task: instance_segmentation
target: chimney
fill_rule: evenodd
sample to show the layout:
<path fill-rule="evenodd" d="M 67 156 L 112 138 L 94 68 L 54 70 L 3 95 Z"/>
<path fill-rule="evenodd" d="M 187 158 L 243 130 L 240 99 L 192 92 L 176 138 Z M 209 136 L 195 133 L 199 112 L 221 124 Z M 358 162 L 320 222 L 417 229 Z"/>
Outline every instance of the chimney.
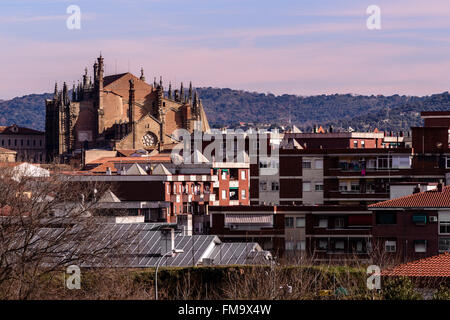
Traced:
<path fill-rule="evenodd" d="M 437 186 L 437 191 L 439 192 L 443 192 L 443 183 L 441 179 Z"/>
<path fill-rule="evenodd" d="M 417 184 L 413 191 L 413 194 L 416 194 L 421 192 L 421 189 L 420 184 Z"/>
<path fill-rule="evenodd" d="M 107 167 L 106 171 L 106 175 L 112 175 L 111 168 L 109 167 Z"/>
<path fill-rule="evenodd" d="M 162 230 L 161 228 L 160 245 L 160 255 L 164 255 L 174 250 L 175 248 L 175 230 L 172 228 L 163 228 Z"/>

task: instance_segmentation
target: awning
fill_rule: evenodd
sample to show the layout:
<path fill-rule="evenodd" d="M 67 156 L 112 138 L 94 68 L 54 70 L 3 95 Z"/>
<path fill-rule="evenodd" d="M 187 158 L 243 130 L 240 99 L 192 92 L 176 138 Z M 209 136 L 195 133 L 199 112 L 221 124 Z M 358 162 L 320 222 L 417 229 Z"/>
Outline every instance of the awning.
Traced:
<path fill-rule="evenodd" d="M 413 215 L 413 222 L 416 223 L 421 223 L 425 224 L 427 221 L 427 216 L 423 214 L 421 215 Z"/>
<path fill-rule="evenodd" d="M 372 215 L 349 215 L 348 218 L 348 225 L 351 226 L 368 226 L 372 225 Z"/>
<path fill-rule="evenodd" d="M 227 214 L 225 217 L 225 224 L 272 224 L 273 222 L 273 215 L 271 214 Z"/>

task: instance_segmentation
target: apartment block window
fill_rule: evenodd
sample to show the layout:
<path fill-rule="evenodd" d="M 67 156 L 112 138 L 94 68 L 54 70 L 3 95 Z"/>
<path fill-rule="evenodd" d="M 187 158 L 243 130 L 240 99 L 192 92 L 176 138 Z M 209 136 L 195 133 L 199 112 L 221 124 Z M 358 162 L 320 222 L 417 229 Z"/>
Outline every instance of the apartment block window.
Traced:
<path fill-rule="evenodd" d="M 276 191 L 279 190 L 279 183 L 277 182 L 273 182 L 272 181 L 271 186 L 272 191 Z"/>
<path fill-rule="evenodd" d="M 328 248 L 328 241 L 326 240 L 319 240 L 317 244 L 318 244 L 318 249 L 321 250 L 327 250 Z"/>
<path fill-rule="evenodd" d="M 318 227 L 321 228 L 327 228 L 328 226 L 328 219 L 326 218 L 322 218 L 318 220 L 320 221 L 319 222 Z"/>
<path fill-rule="evenodd" d="M 246 190 L 241 190 L 241 197 L 242 199 L 246 199 Z"/>
<path fill-rule="evenodd" d="M 303 191 L 306 192 L 310 192 L 311 190 L 311 183 L 309 182 L 303 182 Z"/>
<path fill-rule="evenodd" d="M 300 240 L 302 241 L 298 241 L 296 244 L 296 249 L 300 251 L 305 251 L 306 249 L 306 241 L 304 240 Z"/>
<path fill-rule="evenodd" d="M 439 234 L 450 234 L 450 213 L 440 213 L 439 216 Z"/>
<path fill-rule="evenodd" d="M 315 183 L 315 191 L 323 191 L 324 188 L 323 183 Z"/>
<path fill-rule="evenodd" d="M 296 228 L 300 228 L 305 227 L 305 218 L 303 217 L 296 217 Z"/>
<path fill-rule="evenodd" d="M 345 228 L 345 219 L 342 217 L 337 217 L 339 218 L 335 218 L 334 223 L 335 221 L 335 229 L 341 229 Z"/>
<path fill-rule="evenodd" d="M 319 160 L 315 160 L 315 169 L 323 169 L 323 160 L 321 159 Z"/>
<path fill-rule="evenodd" d="M 396 252 L 396 241 L 395 241 L 390 240 L 385 242 L 385 251 L 388 252 Z"/>
<path fill-rule="evenodd" d="M 363 252 L 363 242 L 361 241 L 357 241 L 356 246 L 356 251 L 359 252 Z"/>
<path fill-rule="evenodd" d="M 390 157 L 380 157 L 376 160 L 378 160 L 378 168 L 381 169 L 385 169 L 392 168 L 392 158 Z"/>
<path fill-rule="evenodd" d="M 348 186 L 346 182 L 340 182 L 339 185 L 339 191 L 348 191 Z"/>
<path fill-rule="evenodd" d="M 450 168 L 450 157 L 447 157 L 446 162 L 446 168 Z"/>
<path fill-rule="evenodd" d="M 285 244 L 285 250 L 294 250 L 294 242 L 290 241 L 286 241 Z"/>
<path fill-rule="evenodd" d="M 293 228 L 294 226 L 294 218 L 292 217 L 285 217 L 285 227 L 288 228 Z"/>
<path fill-rule="evenodd" d="M 365 142 L 363 139 L 361 142 L 361 148 L 365 148 Z"/>
<path fill-rule="evenodd" d="M 351 191 L 355 192 L 359 192 L 360 190 L 360 186 L 359 182 L 351 182 Z"/>
<path fill-rule="evenodd" d="M 415 248 L 415 252 L 419 253 L 423 253 L 427 251 L 427 241 L 425 240 L 415 240 L 414 243 Z"/>
<path fill-rule="evenodd" d="M 358 148 L 358 142 L 356 139 L 353 143 L 354 148 Z"/>
<path fill-rule="evenodd" d="M 425 214 L 414 214 L 412 217 L 413 223 L 418 224 L 426 224 L 427 222 L 427 215 Z"/>
<path fill-rule="evenodd" d="M 227 172 L 228 174 L 227 170 L 223 169 L 225 170 L 222 170 L 222 180 L 226 180 L 227 178 Z"/>
<path fill-rule="evenodd" d="M 221 195 L 222 200 L 226 200 L 227 199 L 226 190 L 222 190 Z"/>
<path fill-rule="evenodd" d="M 170 185 L 167 185 L 167 193 L 170 194 Z"/>
<path fill-rule="evenodd" d="M 243 169 L 241 172 L 241 180 L 245 180 L 246 178 L 246 173 Z"/>
<path fill-rule="evenodd" d="M 303 161 L 302 162 L 302 168 L 305 169 L 311 169 L 311 161 L 309 160 L 305 160 Z"/>
<path fill-rule="evenodd" d="M 336 242 L 335 240 L 334 246 L 335 250 L 344 250 L 345 246 L 345 242 L 342 240 L 337 240 Z"/>
<path fill-rule="evenodd" d="M 267 182 L 265 181 L 261 181 L 259 185 L 260 192 L 261 191 L 266 191 L 267 189 Z"/>
<path fill-rule="evenodd" d="M 439 251 L 443 252 L 447 252 L 450 251 L 450 238 L 440 238 L 439 241 Z"/>
<path fill-rule="evenodd" d="M 394 212 L 379 212 L 381 213 L 376 213 L 376 224 L 379 225 L 392 224 L 396 224 L 396 213 Z"/>

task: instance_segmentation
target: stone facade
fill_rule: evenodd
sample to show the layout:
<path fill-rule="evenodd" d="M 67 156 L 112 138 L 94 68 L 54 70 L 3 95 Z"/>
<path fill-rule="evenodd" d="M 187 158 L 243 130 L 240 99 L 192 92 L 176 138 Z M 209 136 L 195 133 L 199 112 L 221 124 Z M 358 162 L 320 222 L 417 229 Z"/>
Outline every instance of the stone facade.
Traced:
<path fill-rule="evenodd" d="M 14 124 L 10 126 L 0 127 L 0 148 L 12 150 L 16 152 L 16 161 L 22 162 L 23 161 L 37 163 L 41 163 L 45 161 L 45 136 L 44 132 L 38 131 L 36 130 L 18 126 Z"/>
<path fill-rule="evenodd" d="M 51 161 L 64 156 L 71 156 L 83 149 L 101 148 L 110 150 L 123 149 L 164 149 L 164 145 L 173 143 L 172 134 L 176 129 L 185 129 L 191 132 L 198 130 L 206 132 L 210 129 L 201 101 L 190 85 L 189 89 L 185 91 L 182 83 L 180 90 L 172 91 L 171 84 L 166 95 L 161 78 L 158 84 L 155 79 L 153 84 L 146 84 L 143 69 L 139 78 L 129 73 L 104 76 L 104 61 L 101 55 L 94 65 L 94 76 L 93 83 L 86 70 L 81 83 L 73 87 L 71 98 L 66 83 L 60 92 L 55 84 L 54 98 L 46 101 L 46 138 L 47 160 Z"/>

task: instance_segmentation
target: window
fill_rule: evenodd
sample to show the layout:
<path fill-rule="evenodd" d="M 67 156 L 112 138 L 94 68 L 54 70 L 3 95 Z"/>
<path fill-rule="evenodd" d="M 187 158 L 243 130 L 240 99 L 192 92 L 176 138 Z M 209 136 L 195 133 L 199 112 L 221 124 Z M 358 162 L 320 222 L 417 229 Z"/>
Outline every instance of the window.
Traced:
<path fill-rule="evenodd" d="M 309 160 L 303 160 L 302 164 L 302 168 L 305 169 L 311 169 L 311 161 Z"/>
<path fill-rule="evenodd" d="M 222 194 L 222 200 L 226 200 L 227 199 L 226 190 L 222 190 L 221 196 Z"/>
<path fill-rule="evenodd" d="M 356 251 L 359 252 L 363 252 L 363 242 L 361 241 L 357 241 L 356 246 Z"/>
<path fill-rule="evenodd" d="M 322 218 L 318 220 L 320 221 L 319 222 L 318 227 L 321 228 L 327 228 L 328 226 L 328 219 L 326 218 Z"/>
<path fill-rule="evenodd" d="M 321 159 L 319 160 L 315 160 L 315 169 L 323 169 L 323 160 Z"/>
<path fill-rule="evenodd" d="M 396 252 L 396 241 L 386 241 L 385 244 L 385 251 L 388 252 Z"/>
<path fill-rule="evenodd" d="M 348 189 L 347 182 L 339 182 L 339 191 L 348 191 Z"/>
<path fill-rule="evenodd" d="M 297 245 L 296 248 L 297 250 L 304 251 L 306 248 L 306 241 L 304 240 L 300 241 L 298 241 L 296 245 Z"/>
<path fill-rule="evenodd" d="M 246 190 L 241 190 L 241 197 L 242 199 L 246 199 Z"/>
<path fill-rule="evenodd" d="M 447 157 L 446 162 L 446 168 L 450 168 L 450 157 Z"/>
<path fill-rule="evenodd" d="M 427 245 L 427 244 L 426 240 L 415 240 L 414 243 L 415 248 L 415 252 L 419 253 L 423 253 L 427 251 L 426 249 Z"/>
<path fill-rule="evenodd" d="M 327 250 L 328 246 L 328 241 L 326 240 L 319 240 L 318 243 L 318 249 L 321 250 Z"/>
<path fill-rule="evenodd" d="M 296 227 L 298 228 L 305 227 L 305 218 L 303 217 L 296 217 Z"/>
<path fill-rule="evenodd" d="M 285 250 L 293 250 L 294 248 L 294 242 L 288 241 L 286 241 L 285 244 Z"/>
<path fill-rule="evenodd" d="M 396 224 L 396 213 L 394 212 L 385 212 L 381 213 L 376 213 L 376 223 L 377 225 L 392 224 Z"/>
<path fill-rule="evenodd" d="M 407 169 L 411 168 L 411 157 L 409 156 L 396 156 L 392 157 L 392 167 L 394 168 Z"/>
<path fill-rule="evenodd" d="M 345 219 L 342 217 L 337 217 L 339 218 L 335 218 L 334 223 L 335 221 L 335 229 L 341 229 L 345 228 Z"/>
<path fill-rule="evenodd" d="M 385 169 L 392 168 L 392 158 L 390 157 L 380 157 L 376 160 L 378 160 L 378 168 L 381 169 Z"/>
<path fill-rule="evenodd" d="M 351 191 L 355 192 L 359 192 L 360 190 L 360 186 L 359 182 L 351 182 Z"/>
<path fill-rule="evenodd" d="M 272 182 L 271 185 L 271 190 L 274 191 L 279 190 L 279 183 L 277 182 Z"/>
<path fill-rule="evenodd" d="M 363 139 L 361 142 L 361 148 L 365 148 L 365 142 Z"/>
<path fill-rule="evenodd" d="M 167 193 L 170 194 L 170 186 L 168 183 L 167 188 Z"/>
<path fill-rule="evenodd" d="M 259 185 L 260 191 L 266 191 L 267 189 L 267 182 L 265 181 L 261 181 Z"/>
<path fill-rule="evenodd" d="M 226 180 L 227 178 L 227 170 L 223 169 L 225 170 L 222 170 L 222 180 Z"/>
<path fill-rule="evenodd" d="M 334 246 L 335 250 L 344 250 L 345 246 L 345 244 L 343 240 L 337 240 L 336 242 L 335 240 Z"/>
<path fill-rule="evenodd" d="M 439 224 L 439 234 L 450 234 L 450 212 L 439 212 L 438 218 Z"/>
<path fill-rule="evenodd" d="M 309 182 L 303 182 L 303 192 L 310 192 L 311 190 L 311 183 Z"/>
<path fill-rule="evenodd" d="M 285 227 L 288 228 L 293 228 L 294 226 L 294 218 L 292 217 L 285 217 Z"/>
<path fill-rule="evenodd" d="M 246 178 L 246 173 L 243 169 L 241 172 L 241 180 L 245 180 Z"/>
<path fill-rule="evenodd" d="M 439 241 L 439 251 L 450 251 L 450 238 L 440 238 Z"/>
<path fill-rule="evenodd" d="M 354 148 L 358 148 L 358 142 L 356 139 L 353 143 Z"/>
<path fill-rule="evenodd" d="M 317 183 L 315 183 L 315 191 L 323 191 L 323 183 L 321 182 Z"/>

